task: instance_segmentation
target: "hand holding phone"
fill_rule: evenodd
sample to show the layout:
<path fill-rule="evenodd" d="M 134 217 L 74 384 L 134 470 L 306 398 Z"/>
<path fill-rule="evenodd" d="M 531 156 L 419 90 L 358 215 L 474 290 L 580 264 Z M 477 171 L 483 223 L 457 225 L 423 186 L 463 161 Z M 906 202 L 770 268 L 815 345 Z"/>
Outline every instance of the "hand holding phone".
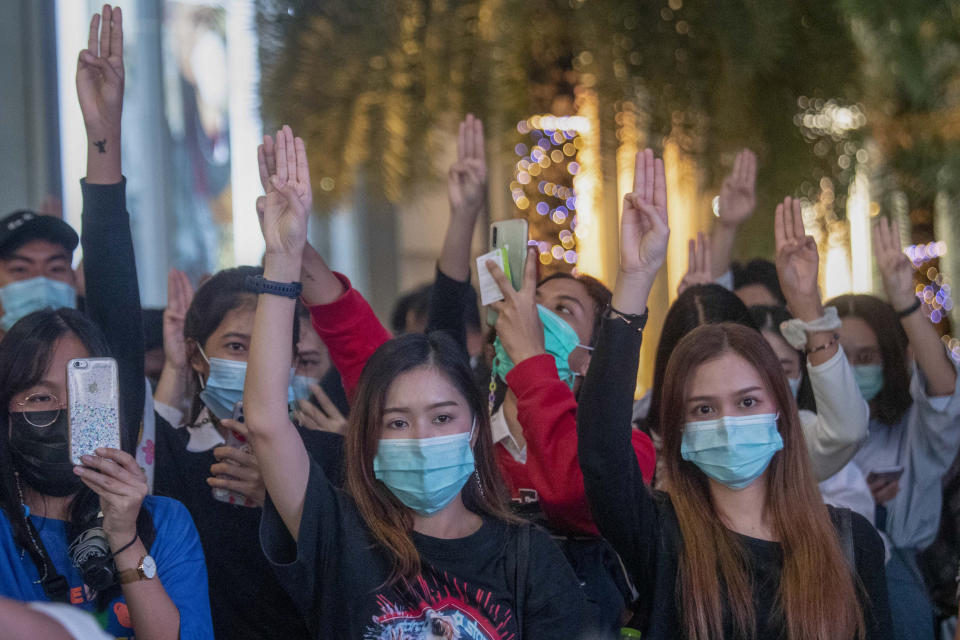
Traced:
<path fill-rule="evenodd" d="M 506 251 L 506 263 L 503 272 L 509 274 L 509 278 L 515 290 L 519 291 L 523 285 L 528 251 L 529 225 L 526 219 L 518 218 L 493 223 L 491 227 L 490 246 L 491 251 L 503 249 Z M 487 322 L 489 326 L 495 326 L 497 318 L 497 312 L 492 309 L 487 310 Z M 482 280 L 480 284 L 481 289 L 485 286 Z"/>

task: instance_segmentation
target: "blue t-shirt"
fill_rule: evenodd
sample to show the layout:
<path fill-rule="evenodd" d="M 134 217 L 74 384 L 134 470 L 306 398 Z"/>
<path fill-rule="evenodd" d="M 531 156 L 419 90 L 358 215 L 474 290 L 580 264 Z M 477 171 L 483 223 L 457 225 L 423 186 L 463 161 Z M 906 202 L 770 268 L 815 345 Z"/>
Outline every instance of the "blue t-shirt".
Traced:
<path fill-rule="evenodd" d="M 157 565 L 158 577 L 180 614 L 180 636 L 182 640 L 207 639 L 213 636 L 204 557 L 197 532 L 189 513 L 181 503 L 168 498 L 147 496 L 143 503 L 152 516 L 156 534 L 150 553 Z M 30 515 L 49 556 L 59 572 L 69 583 L 69 603 L 95 614 L 106 632 L 118 638 L 133 638 L 132 618 L 122 595 L 110 602 L 103 612 L 94 612 L 96 595 L 83 582 L 80 574 L 68 557 L 67 522 Z M 48 600 L 39 581 L 39 572 L 30 555 L 16 545 L 11 526 L 6 513 L 0 510 L 0 595 L 23 601 Z"/>

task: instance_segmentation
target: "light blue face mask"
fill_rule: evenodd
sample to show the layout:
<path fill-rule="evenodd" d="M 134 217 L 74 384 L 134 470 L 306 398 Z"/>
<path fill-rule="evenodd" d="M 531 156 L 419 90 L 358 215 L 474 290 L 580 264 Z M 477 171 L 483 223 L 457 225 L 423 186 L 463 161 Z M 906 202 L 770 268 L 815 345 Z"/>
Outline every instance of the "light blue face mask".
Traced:
<path fill-rule="evenodd" d="M 802 380 L 802 378 L 788 378 L 787 379 L 789 386 L 795 400 L 798 396 Z"/>
<path fill-rule="evenodd" d="M 220 420 L 233 418 L 235 405 L 242 401 L 247 363 L 233 360 L 218 358 L 207 358 L 202 348 L 198 346 L 199 351 L 209 366 L 209 374 L 199 395 L 200 399 L 209 410 Z M 288 383 L 288 403 L 294 402 L 293 388 Z M 291 380 L 295 370 L 291 369 Z"/>
<path fill-rule="evenodd" d="M 882 389 L 884 384 L 883 373 L 883 368 L 881 364 L 869 364 L 867 365 L 856 365 L 852 367 L 855 381 L 862 395 L 867 402 L 872 401 L 879 393 Z"/>
<path fill-rule="evenodd" d="M 473 430 L 467 433 L 416 439 L 381 439 L 373 463 L 375 475 L 405 506 L 422 515 L 430 515 L 446 507 L 459 493 L 475 469 L 475 462 L 471 444 Z"/>
<path fill-rule="evenodd" d="M 775 453 L 783 448 L 783 441 L 777 429 L 778 414 L 759 414 L 747 416 L 728 416 L 713 420 L 685 423 L 680 454 L 683 459 L 694 463 L 704 474 L 720 483 L 737 490 L 746 488 L 764 473 Z"/>
<path fill-rule="evenodd" d="M 0 288 L 0 303 L 3 307 L 4 313 L 0 322 L 0 327 L 7 332 L 17 321 L 33 312 L 46 308 L 58 309 L 63 308 L 76 309 L 76 291 L 74 287 L 66 283 L 50 279 L 43 276 L 39 276 L 34 278 L 12 282 Z"/>
<path fill-rule="evenodd" d="M 568 357 L 578 347 L 592 352 L 593 348 L 579 343 L 579 338 L 575 330 L 559 316 L 542 305 L 537 305 L 540 319 L 544 329 L 545 351 L 554 358 L 559 377 L 572 389 L 576 374 L 570 369 Z M 495 376 L 505 381 L 507 374 L 513 369 L 514 364 L 503 347 L 499 337 L 494 340 L 495 356 L 493 362 L 492 371 Z"/>
<path fill-rule="evenodd" d="M 292 386 L 293 394 L 295 400 L 308 399 L 312 397 L 312 393 L 310 389 L 310 385 L 320 385 L 320 379 L 308 376 L 294 375 L 291 385 Z"/>

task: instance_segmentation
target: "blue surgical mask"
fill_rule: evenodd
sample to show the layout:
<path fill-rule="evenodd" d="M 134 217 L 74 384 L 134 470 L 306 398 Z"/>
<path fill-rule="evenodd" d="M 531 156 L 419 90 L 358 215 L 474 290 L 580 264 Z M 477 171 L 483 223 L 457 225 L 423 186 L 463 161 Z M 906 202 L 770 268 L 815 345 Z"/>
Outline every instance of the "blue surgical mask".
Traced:
<path fill-rule="evenodd" d="M 312 397 L 312 392 L 309 387 L 312 385 L 320 386 L 320 379 L 307 376 L 295 375 L 292 380 L 292 385 L 293 395 L 295 400 L 308 399 Z"/>
<path fill-rule="evenodd" d="M 746 416 L 728 416 L 713 420 L 685 423 L 680 454 L 683 459 L 694 463 L 704 474 L 720 483 L 737 490 L 746 488 L 764 473 L 775 453 L 783 448 L 783 441 L 777 429 L 778 414 L 759 414 Z"/>
<path fill-rule="evenodd" d="M 34 278 L 12 282 L 0 288 L 0 302 L 3 306 L 4 313 L 0 322 L 0 327 L 7 332 L 17 321 L 33 312 L 46 308 L 58 309 L 63 308 L 76 308 L 76 291 L 74 287 L 66 283 L 40 276 Z"/>
<path fill-rule="evenodd" d="M 881 364 L 870 364 L 866 365 L 856 365 L 852 367 L 855 381 L 862 395 L 867 402 L 872 401 L 879 393 L 884 385 L 883 372 L 883 368 Z"/>
<path fill-rule="evenodd" d="M 201 355 L 207 362 L 209 366 L 209 374 L 199 395 L 201 400 L 208 409 L 220 420 L 232 419 L 236 405 L 242 401 L 247 366 L 246 362 L 217 358 L 207 358 L 202 348 L 198 346 Z M 292 403 L 294 399 L 293 389 L 288 384 L 288 403 Z M 291 369 L 291 380 L 295 370 Z"/>
<path fill-rule="evenodd" d="M 570 369 L 568 357 L 577 347 L 592 351 L 592 347 L 580 344 L 578 335 L 572 327 L 555 313 L 541 305 L 537 305 L 539 315 L 544 331 L 544 343 L 546 352 L 554 358 L 559 378 L 572 388 L 577 374 Z M 514 364 L 503 347 L 499 337 L 494 340 L 495 355 L 492 368 L 495 376 L 505 381 L 507 374 L 513 369 Z"/>
<path fill-rule="evenodd" d="M 802 378 L 788 378 L 787 379 L 789 386 L 794 398 L 797 399 L 802 380 Z"/>
<path fill-rule="evenodd" d="M 475 469 L 475 462 L 471 445 L 472 433 L 472 432 L 418 439 L 381 439 L 373 463 L 375 475 L 405 506 L 422 515 L 430 515 L 446 507 L 459 493 Z"/>

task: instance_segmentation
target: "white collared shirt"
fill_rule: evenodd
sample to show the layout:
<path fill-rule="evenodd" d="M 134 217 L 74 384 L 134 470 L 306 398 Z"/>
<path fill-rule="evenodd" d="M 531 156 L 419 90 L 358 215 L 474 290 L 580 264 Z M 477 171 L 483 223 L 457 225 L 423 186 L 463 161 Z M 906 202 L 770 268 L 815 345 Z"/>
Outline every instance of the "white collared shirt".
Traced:
<path fill-rule="evenodd" d="M 155 409 L 158 414 L 176 429 L 187 427 L 189 438 L 186 449 L 191 452 L 200 452 L 207 451 L 219 446 L 226 444 L 225 440 L 221 435 L 211 420 L 208 408 L 203 408 L 193 425 L 187 426 L 183 424 L 184 416 L 183 412 L 175 408 L 160 402 L 155 402 Z"/>
<path fill-rule="evenodd" d="M 514 437 L 506 420 L 502 409 L 493 414 L 491 418 L 491 428 L 494 444 L 500 443 L 510 453 L 514 460 L 521 464 L 525 464 L 527 459 L 527 449 L 526 444 L 521 448 Z"/>

